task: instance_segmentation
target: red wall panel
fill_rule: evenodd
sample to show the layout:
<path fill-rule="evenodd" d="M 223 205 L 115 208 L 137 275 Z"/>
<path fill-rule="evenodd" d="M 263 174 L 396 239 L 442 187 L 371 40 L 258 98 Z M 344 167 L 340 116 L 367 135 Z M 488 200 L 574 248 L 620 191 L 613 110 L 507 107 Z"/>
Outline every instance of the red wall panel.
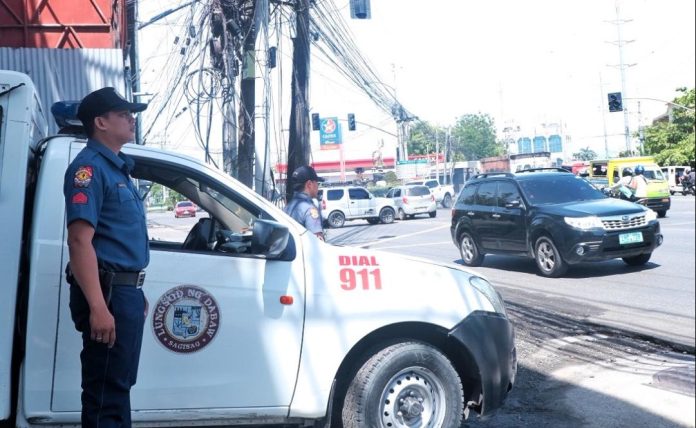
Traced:
<path fill-rule="evenodd" d="M 125 0 L 0 0 L 0 46 L 5 47 L 80 48 L 124 48 L 125 42 L 126 16 L 124 6 Z"/>

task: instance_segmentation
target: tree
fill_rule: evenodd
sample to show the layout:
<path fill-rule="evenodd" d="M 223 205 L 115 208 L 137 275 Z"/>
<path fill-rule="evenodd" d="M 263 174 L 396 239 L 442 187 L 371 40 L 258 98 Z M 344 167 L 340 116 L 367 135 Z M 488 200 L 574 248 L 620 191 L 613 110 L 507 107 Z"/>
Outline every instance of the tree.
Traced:
<path fill-rule="evenodd" d="M 411 129 L 409 134 L 408 149 L 409 155 L 427 155 L 435 152 L 436 146 L 436 140 L 439 139 L 441 144 L 440 148 L 441 152 L 444 148 L 444 139 L 446 134 L 446 130 L 433 125 L 426 121 L 418 121 Z"/>
<path fill-rule="evenodd" d="M 575 153 L 573 153 L 573 158 L 580 161 L 590 161 L 596 159 L 597 159 L 598 156 L 596 152 L 587 147 L 580 149 L 580 151 Z"/>
<path fill-rule="evenodd" d="M 460 117 L 452 130 L 452 149 L 454 160 L 477 160 L 483 158 L 500 155 L 504 153 L 504 145 L 497 141 L 494 120 L 487 114 L 479 113 L 477 114 L 467 114 Z"/>
<path fill-rule="evenodd" d="M 658 165 L 692 165 L 695 160 L 696 143 L 694 138 L 695 124 L 694 106 L 695 102 L 695 89 L 680 88 L 676 89 L 683 94 L 675 98 L 669 112 L 670 120 L 657 122 L 643 130 L 644 136 L 643 150 L 646 154 L 654 156 Z M 688 109 L 680 107 L 685 105 Z"/>

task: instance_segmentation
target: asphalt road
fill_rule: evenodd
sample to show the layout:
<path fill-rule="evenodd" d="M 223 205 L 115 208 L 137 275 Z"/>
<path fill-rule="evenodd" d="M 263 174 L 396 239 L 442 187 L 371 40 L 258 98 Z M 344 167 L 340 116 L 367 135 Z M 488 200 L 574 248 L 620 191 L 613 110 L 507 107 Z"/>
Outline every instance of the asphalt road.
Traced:
<path fill-rule="evenodd" d="M 666 240 L 647 265 L 641 268 L 629 267 L 619 260 L 575 266 L 562 279 L 549 279 L 538 276 L 533 260 L 488 255 L 482 266 L 473 270 L 488 277 L 503 295 L 512 321 L 516 328 L 519 368 L 516 383 L 503 408 L 488 420 L 470 419 L 466 425 L 476 427 L 552 427 L 565 426 L 612 427 L 695 427 L 694 294 L 694 197 L 675 196 L 668 217 L 659 220 Z M 329 231 L 329 242 L 339 245 L 355 245 L 448 262 L 462 263 L 449 234 L 450 210 L 439 209 L 436 219 L 418 218 L 388 225 L 369 226 L 363 221 L 350 222 L 342 229 Z"/>
<path fill-rule="evenodd" d="M 695 230 L 694 197 L 677 195 L 672 198 L 672 208 L 660 222 L 665 243 L 654 252 L 650 262 L 641 267 L 630 267 L 620 260 L 574 265 L 563 278 L 551 279 L 538 276 L 535 263 L 532 259 L 487 255 L 481 267 L 471 269 L 487 277 L 501 293 L 507 302 L 528 305 L 568 315 L 591 324 L 611 327 L 673 345 L 677 349 L 693 353 L 696 331 L 694 316 L 696 309 L 695 278 Z M 450 237 L 450 210 L 440 208 L 434 220 L 424 216 L 387 225 L 371 226 L 361 220 L 348 223 L 341 229 L 330 229 L 329 242 L 339 245 L 361 246 L 436 260 L 461 264 L 461 258 Z"/>

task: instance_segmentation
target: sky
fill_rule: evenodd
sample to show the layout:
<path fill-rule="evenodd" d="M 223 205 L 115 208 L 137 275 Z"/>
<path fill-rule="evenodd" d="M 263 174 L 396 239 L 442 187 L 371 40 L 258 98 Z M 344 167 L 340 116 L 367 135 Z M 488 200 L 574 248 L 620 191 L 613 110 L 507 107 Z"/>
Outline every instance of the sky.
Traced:
<path fill-rule="evenodd" d="M 633 132 L 667 110 L 665 103 L 651 99 L 670 101 L 677 95 L 676 87 L 695 87 L 695 14 L 693 0 L 591 0 L 575 1 L 543 0 L 430 0 L 426 2 L 411 0 L 371 0 L 371 20 L 353 20 L 349 18 L 348 0 L 333 0 L 353 33 L 355 43 L 384 83 L 393 87 L 400 102 L 421 119 L 444 126 L 453 125 L 458 116 L 473 113 L 486 113 L 493 117 L 500 132 L 505 124 L 515 124 L 532 133 L 544 123 L 562 123 L 566 134 L 572 138 L 571 153 L 587 146 L 603 156 L 607 147 L 612 156 L 625 148 L 623 113 L 608 113 L 606 93 L 622 91 L 617 25 L 617 4 L 623 24 L 625 79 L 624 105 L 629 111 L 629 127 Z M 313 55 L 311 62 L 310 108 L 324 117 L 335 116 L 342 118 L 351 111 L 358 120 L 386 130 L 381 132 L 358 125 L 358 131 L 344 134 L 344 157 L 349 158 L 369 158 L 381 141 L 385 143 L 385 158 L 394 151 L 396 126 L 388 114 L 377 109 L 371 101 L 330 67 L 325 59 Z M 183 13 L 178 13 L 141 31 L 141 56 L 143 91 L 156 92 L 163 82 L 162 63 L 172 46 L 171 39 L 176 33 Z M 289 94 L 277 93 L 272 113 L 286 118 L 272 127 L 274 153 L 283 150 L 290 107 Z M 291 43 L 277 42 L 284 66 L 271 72 L 274 79 L 290 76 Z M 178 149 L 188 150 L 186 120 L 190 124 L 190 116 L 186 113 L 169 126 L 183 129 L 175 133 L 179 143 L 168 143 Z M 140 18 L 144 21 L 162 11 L 167 3 L 151 0 L 140 0 Z M 335 160 L 337 152 L 319 150 L 318 133 L 312 132 L 313 160 Z"/>

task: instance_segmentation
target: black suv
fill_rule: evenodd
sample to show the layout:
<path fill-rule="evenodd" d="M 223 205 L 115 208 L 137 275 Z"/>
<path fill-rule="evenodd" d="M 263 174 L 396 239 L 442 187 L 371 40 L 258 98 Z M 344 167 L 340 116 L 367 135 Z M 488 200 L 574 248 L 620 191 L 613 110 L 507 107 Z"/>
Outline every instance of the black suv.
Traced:
<path fill-rule="evenodd" d="M 629 265 L 642 265 L 648 262 L 654 249 L 660 245 L 663 239 L 656 213 L 644 206 L 608 197 L 585 180 L 561 169 L 533 169 L 514 174 L 506 173 L 480 174 L 468 181 L 458 196 L 452 211 L 451 235 L 455 245 L 459 248 L 464 264 L 475 267 L 481 264 L 486 253 L 526 256 L 535 259 L 541 274 L 548 277 L 562 276 L 570 264 L 621 258 Z"/>

